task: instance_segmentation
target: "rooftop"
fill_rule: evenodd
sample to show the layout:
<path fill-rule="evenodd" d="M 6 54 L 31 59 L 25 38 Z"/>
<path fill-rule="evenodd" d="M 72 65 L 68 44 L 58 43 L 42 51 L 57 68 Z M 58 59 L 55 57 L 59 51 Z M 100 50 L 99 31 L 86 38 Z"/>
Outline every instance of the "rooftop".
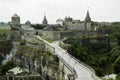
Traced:
<path fill-rule="evenodd" d="M 11 17 L 20 17 L 16 14 L 15 14 Z"/>
<path fill-rule="evenodd" d="M 18 67 L 16 67 L 14 68 L 9 70 L 8 72 L 13 72 L 14 74 L 15 75 L 16 75 L 23 72 L 29 72 L 29 70 Z"/>

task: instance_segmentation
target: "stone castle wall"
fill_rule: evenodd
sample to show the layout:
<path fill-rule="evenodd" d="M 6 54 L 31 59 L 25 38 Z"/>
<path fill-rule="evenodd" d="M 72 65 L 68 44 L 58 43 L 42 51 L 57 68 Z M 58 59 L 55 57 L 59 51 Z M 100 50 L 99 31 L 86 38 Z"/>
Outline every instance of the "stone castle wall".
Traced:
<path fill-rule="evenodd" d="M 92 30 L 91 25 L 91 23 L 88 23 L 82 22 L 80 23 L 68 23 L 68 27 L 67 25 L 68 30 L 75 31 L 85 31 L 83 30 L 91 31 Z M 86 27 L 86 28 L 85 29 L 85 27 Z"/>
<path fill-rule="evenodd" d="M 47 39 L 58 40 L 62 39 L 66 37 L 71 38 L 80 38 L 86 36 L 91 36 L 89 35 L 93 36 L 97 34 L 95 31 L 38 31 L 38 34 L 42 37 Z"/>
<path fill-rule="evenodd" d="M 58 31 L 41 31 L 40 30 L 39 35 L 41 34 L 43 38 L 55 40 L 59 40 L 60 38 L 60 32 Z"/>

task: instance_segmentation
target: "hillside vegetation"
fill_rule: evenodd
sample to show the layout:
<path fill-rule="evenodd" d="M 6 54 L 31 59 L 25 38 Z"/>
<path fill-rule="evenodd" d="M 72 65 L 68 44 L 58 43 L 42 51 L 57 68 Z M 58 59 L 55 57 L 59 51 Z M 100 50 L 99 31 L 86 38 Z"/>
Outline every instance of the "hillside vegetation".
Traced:
<path fill-rule="evenodd" d="M 10 29 L 9 25 L 0 25 L 0 40 L 6 40 L 8 36 L 10 33 Z"/>
<path fill-rule="evenodd" d="M 113 23 L 113 24 L 109 26 L 105 26 L 101 27 L 98 29 L 98 33 L 103 35 L 103 37 L 107 34 L 108 34 L 107 37 L 108 38 L 111 40 L 112 39 L 116 39 L 118 44 L 113 46 L 111 46 L 109 40 L 108 42 L 100 43 L 101 42 L 97 43 L 89 43 L 91 44 L 86 43 L 86 45 L 80 44 L 76 42 L 74 42 L 71 44 L 71 48 L 68 49 L 68 52 L 75 57 L 81 61 L 87 64 L 93 68 L 95 69 L 97 75 L 102 77 L 106 75 L 112 74 L 116 74 L 118 75 L 117 77 L 118 79 L 116 80 L 120 80 L 119 76 L 120 74 L 120 31 L 119 33 L 120 29 L 120 23 Z M 100 39 L 99 35 L 96 39 Z"/>

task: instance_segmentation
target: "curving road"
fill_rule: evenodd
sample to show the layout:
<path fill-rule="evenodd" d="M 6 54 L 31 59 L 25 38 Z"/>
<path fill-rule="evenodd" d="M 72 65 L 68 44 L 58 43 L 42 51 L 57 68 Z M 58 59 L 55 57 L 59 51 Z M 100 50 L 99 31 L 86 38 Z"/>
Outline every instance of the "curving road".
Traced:
<path fill-rule="evenodd" d="M 52 46 L 55 48 L 55 54 L 63 58 L 64 61 L 70 65 L 68 66 L 70 66 L 74 69 L 77 76 L 76 80 L 102 80 L 98 78 L 97 77 L 94 72 L 85 66 L 80 62 L 70 55 L 69 56 L 69 52 L 68 54 L 67 51 L 59 47 L 59 41 L 54 41 L 53 43 L 49 43 L 40 37 L 38 35 L 37 38 Z"/>
<path fill-rule="evenodd" d="M 63 49 L 59 47 L 59 41 L 55 41 L 57 42 L 51 43 L 51 47 L 52 45 L 55 49 L 55 53 L 61 57 L 62 57 L 64 61 L 66 61 L 69 65 L 70 66 L 75 70 L 77 76 L 77 80 L 93 80 L 93 77 L 91 77 L 95 74 L 94 73 L 82 65 L 77 61 L 70 55 L 64 50 Z"/>

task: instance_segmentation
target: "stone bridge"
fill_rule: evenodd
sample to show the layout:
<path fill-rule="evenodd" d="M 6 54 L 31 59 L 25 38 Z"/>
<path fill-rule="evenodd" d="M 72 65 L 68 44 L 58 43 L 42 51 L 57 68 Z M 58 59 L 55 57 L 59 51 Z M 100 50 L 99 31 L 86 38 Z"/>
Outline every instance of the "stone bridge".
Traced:
<path fill-rule="evenodd" d="M 51 51 L 50 52 L 55 54 L 59 58 L 59 62 L 60 76 L 60 80 L 62 79 L 69 80 L 102 80 L 95 75 L 95 71 L 89 66 L 85 64 L 78 60 L 67 52 L 67 51 L 63 49 L 58 45 L 60 45 L 60 41 L 55 41 L 51 43 L 50 43 L 47 41 L 43 39 L 39 36 L 34 35 L 30 36 L 31 35 L 27 36 L 24 36 L 23 40 L 24 39 L 25 39 L 29 42 L 29 40 L 33 40 L 31 41 L 30 42 L 39 42 L 39 48 L 41 48 L 47 51 Z"/>
<path fill-rule="evenodd" d="M 39 36 L 34 36 L 35 38 L 40 40 L 41 41 L 45 43 L 45 50 L 46 50 L 50 51 L 58 56 L 59 60 L 59 66 L 61 71 L 60 74 L 60 79 L 66 78 L 64 79 L 67 80 L 103 80 L 101 79 L 95 75 L 95 71 L 89 66 L 81 62 L 71 55 L 65 50 L 60 47 L 59 46 L 59 41 L 55 41 L 52 43 L 50 43 L 43 39 Z"/>

